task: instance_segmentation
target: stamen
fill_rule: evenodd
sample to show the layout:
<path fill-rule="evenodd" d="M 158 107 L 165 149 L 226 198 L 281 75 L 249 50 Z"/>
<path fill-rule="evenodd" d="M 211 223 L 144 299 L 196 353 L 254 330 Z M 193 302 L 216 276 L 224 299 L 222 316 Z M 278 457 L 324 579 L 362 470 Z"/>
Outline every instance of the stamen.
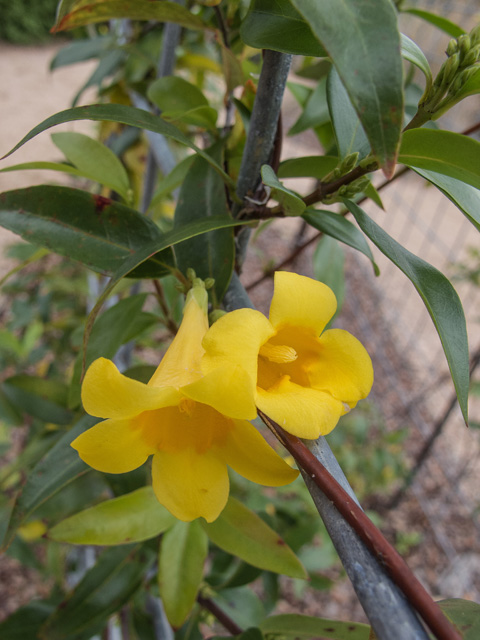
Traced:
<path fill-rule="evenodd" d="M 190 417 L 191 417 L 194 409 L 195 403 L 196 405 L 195 401 L 188 398 L 182 398 L 178 406 L 180 412 L 185 413 Z"/>
<path fill-rule="evenodd" d="M 272 345 L 267 342 L 260 349 L 259 354 L 272 362 L 283 364 L 292 362 L 296 360 L 298 356 L 294 348 L 286 345 Z"/>

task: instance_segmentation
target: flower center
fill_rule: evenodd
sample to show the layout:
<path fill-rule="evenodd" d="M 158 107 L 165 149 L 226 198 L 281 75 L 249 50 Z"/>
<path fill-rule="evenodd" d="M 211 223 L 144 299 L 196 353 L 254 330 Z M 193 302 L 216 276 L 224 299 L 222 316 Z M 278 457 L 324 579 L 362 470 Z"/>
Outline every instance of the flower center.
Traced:
<path fill-rule="evenodd" d="M 298 355 L 295 349 L 287 345 L 274 345 L 268 342 L 260 348 L 259 355 L 267 359 L 271 362 L 282 364 L 293 362 L 297 359 Z"/>

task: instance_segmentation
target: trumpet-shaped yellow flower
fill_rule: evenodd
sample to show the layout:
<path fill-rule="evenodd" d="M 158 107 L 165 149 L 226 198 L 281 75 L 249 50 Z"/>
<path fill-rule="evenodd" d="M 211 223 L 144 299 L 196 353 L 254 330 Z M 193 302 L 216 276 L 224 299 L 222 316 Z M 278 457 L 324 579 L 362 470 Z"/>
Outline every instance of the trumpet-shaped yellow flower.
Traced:
<path fill-rule="evenodd" d="M 229 362 L 238 365 L 247 373 L 258 408 L 292 434 L 302 438 L 313 439 L 331 432 L 341 416 L 367 396 L 373 383 L 373 369 L 369 355 L 359 341 L 346 331 L 338 329 L 323 330 L 336 311 L 336 298 L 329 287 L 307 277 L 287 272 L 276 272 L 274 283 L 274 293 L 270 309 L 269 319 L 254 309 L 239 309 L 225 315 L 212 326 L 202 342 L 206 352 L 201 365 L 208 372 Z"/>
<path fill-rule="evenodd" d="M 152 469 L 153 488 L 159 501 L 180 520 L 189 521 L 202 516 L 209 522 L 216 519 L 226 504 L 229 488 L 227 465 L 245 477 L 257 483 L 275 486 L 290 483 L 298 475 L 273 450 L 248 420 L 255 417 L 256 411 L 247 374 L 239 367 L 226 362 L 203 376 L 200 365 L 204 351 L 201 342 L 208 329 L 207 310 L 207 295 L 202 283 L 197 283 L 189 292 L 180 329 L 148 384 L 144 384 L 122 375 L 111 361 L 103 358 L 96 360 L 87 371 L 82 388 L 82 401 L 88 414 L 105 419 L 75 439 L 72 444 L 84 461 L 95 469 L 109 473 L 128 472 L 140 466 L 153 454 Z"/>

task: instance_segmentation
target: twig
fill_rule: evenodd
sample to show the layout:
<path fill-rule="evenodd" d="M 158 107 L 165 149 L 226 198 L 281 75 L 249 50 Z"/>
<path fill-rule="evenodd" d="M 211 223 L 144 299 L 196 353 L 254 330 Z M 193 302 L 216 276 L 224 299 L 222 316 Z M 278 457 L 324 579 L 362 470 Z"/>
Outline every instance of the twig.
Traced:
<path fill-rule="evenodd" d="M 243 633 L 243 629 L 236 624 L 236 622 L 231 619 L 215 602 L 208 598 L 205 598 L 199 595 L 197 597 L 197 601 L 200 605 L 202 607 L 212 613 L 217 620 L 233 635 L 238 635 Z"/>
<path fill-rule="evenodd" d="M 156 295 L 158 301 L 165 319 L 166 326 L 173 336 L 178 332 L 178 327 L 173 318 L 171 314 L 170 309 L 166 300 L 163 288 L 161 284 L 158 279 L 153 279 L 152 281 L 155 289 Z"/>
<path fill-rule="evenodd" d="M 391 575 L 395 582 L 429 627 L 439 640 L 461 640 L 461 636 L 444 615 L 441 610 L 407 566 L 404 560 L 383 536 L 358 505 L 308 449 L 300 439 L 287 433 L 275 422 L 259 411 L 261 418 L 295 459 L 299 465 L 315 484 L 335 506 L 339 512 L 351 526 L 364 543 L 374 554 Z"/>

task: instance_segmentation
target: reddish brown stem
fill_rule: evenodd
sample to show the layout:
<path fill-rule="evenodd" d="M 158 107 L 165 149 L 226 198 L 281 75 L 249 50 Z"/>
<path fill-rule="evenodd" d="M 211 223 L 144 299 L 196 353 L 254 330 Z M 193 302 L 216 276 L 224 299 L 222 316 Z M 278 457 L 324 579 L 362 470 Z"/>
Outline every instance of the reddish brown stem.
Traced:
<path fill-rule="evenodd" d="M 208 598 L 205 598 L 199 595 L 197 597 L 197 601 L 200 605 L 202 607 L 212 613 L 217 620 L 233 635 L 238 635 L 243 633 L 243 629 L 236 624 L 215 602 Z"/>
<path fill-rule="evenodd" d="M 280 426 L 259 410 L 259 415 L 264 422 L 295 459 L 300 467 L 306 471 L 316 485 L 333 503 L 339 512 L 355 531 L 359 537 L 391 575 L 394 581 L 431 630 L 439 640 L 462 640 L 462 636 L 444 615 L 441 610 L 408 567 L 403 559 L 356 503 L 309 450 L 300 439 L 285 432 Z"/>

